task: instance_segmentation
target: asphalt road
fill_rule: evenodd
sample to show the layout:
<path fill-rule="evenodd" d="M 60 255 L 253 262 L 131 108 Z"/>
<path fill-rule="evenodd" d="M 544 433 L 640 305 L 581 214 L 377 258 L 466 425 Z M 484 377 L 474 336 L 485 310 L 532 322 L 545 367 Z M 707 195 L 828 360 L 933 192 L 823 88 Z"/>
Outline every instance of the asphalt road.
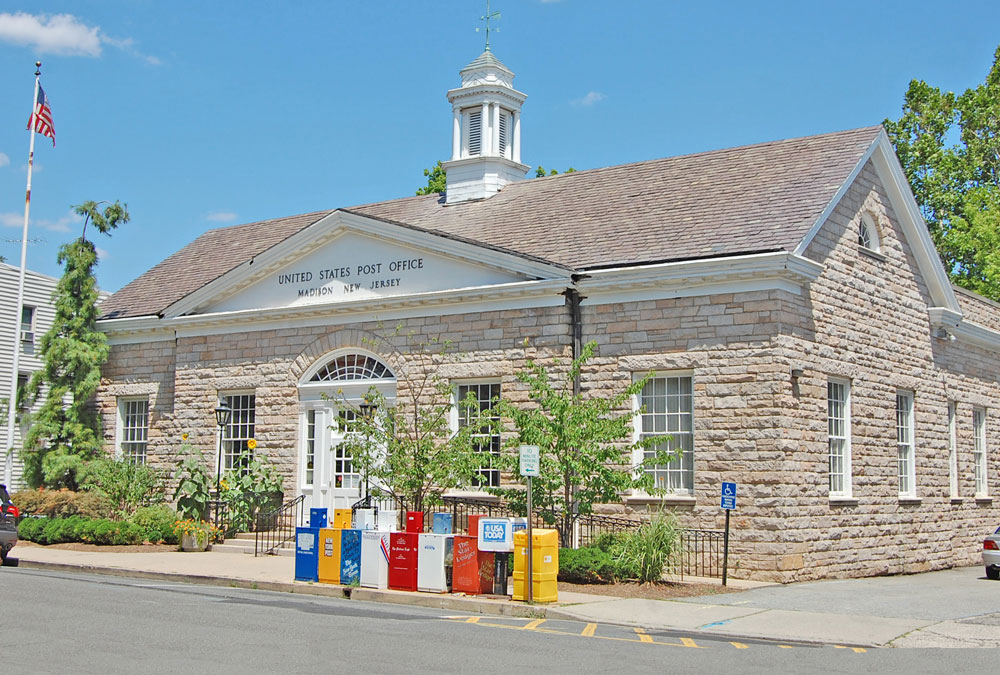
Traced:
<path fill-rule="evenodd" d="M 795 672 L 852 673 L 973 671 L 990 672 L 995 660 L 995 650 L 868 650 L 707 637 L 697 633 L 670 633 L 583 622 L 452 615 L 440 610 L 246 590 L 163 583 L 129 578 L 55 573 L 19 568 L 4 568 L 0 570 L 0 672 L 5 673 L 92 673 L 265 672 L 458 673 L 494 672 L 581 673 L 628 670 L 646 672 L 776 673 Z"/>

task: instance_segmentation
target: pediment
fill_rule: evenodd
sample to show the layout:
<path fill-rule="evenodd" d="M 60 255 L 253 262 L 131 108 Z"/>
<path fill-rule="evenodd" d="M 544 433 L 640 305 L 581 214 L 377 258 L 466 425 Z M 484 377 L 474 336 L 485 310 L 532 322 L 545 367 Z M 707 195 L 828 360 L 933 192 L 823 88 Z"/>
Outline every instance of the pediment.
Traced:
<path fill-rule="evenodd" d="M 335 212 L 263 255 L 242 265 L 176 305 L 167 314 L 172 316 L 345 304 L 369 303 L 464 289 L 473 289 L 536 280 L 553 276 L 538 265 L 524 261 L 517 265 L 510 255 L 350 214 Z"/>

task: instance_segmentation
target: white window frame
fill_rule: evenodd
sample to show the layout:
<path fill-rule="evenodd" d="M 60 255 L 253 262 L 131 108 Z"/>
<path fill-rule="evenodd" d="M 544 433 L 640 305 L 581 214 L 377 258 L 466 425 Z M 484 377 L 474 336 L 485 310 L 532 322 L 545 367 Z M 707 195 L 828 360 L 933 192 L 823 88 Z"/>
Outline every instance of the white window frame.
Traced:
<path fill-rule="evenodd" d="M 324 425 L 324 409 L 318 406 L 304 406 L 302 410 L 302 455 L 299 466 L 303 469 L 299 478 L 301 489 L 311 489 L 315 487 L 317 473 L 320 469 L 320 461 L 322 457 L 322 445 Z"/>
<path fill-rule="evenodd" d="M 217 462 L 221 461 L 221 469 L 223 473 L 236 468 L 236 457 L 247 456 L 252 460 L 256 452 L 247 448 L 247 441 L 255 437 L 256 397 L 254 390 L 219 391 L 219 400 L 231 408 L 232 412 L 229 423 L 223 428 L 221 443 L 217 453 Z M 252 401 L 252 405 L 248 407 L 238 407 L 234 405 L 234 401 L 248 396 Z"/>
<path fill-rule="evenodd" d="M 839 378 L 829 378 L 827 392 L 828 452 L 828 489 L 830 498 L 852 499 L 853 495 L 852 464 L 852 388 L 850 380 Z M 842 388 L 843 398 L 833 398 L 834 388 Z M 835 409 L 834 404 L 839 405 L 839 410 Z"/>
<path fill-rule="evenodd" d="M 653 475 L 655 487 L 665 489 L 670 496 L 695 496 L 695 459 L 696 447 L 694 431 L 695 418 L 694 409 L 694 373 L 690 371 L 669 371 L 656 373 L 633 398 L 633 408 L 637 413 L 633 419 L 635 440 L 640 440 L 646 436 L 663 434 L 672 437 L 658 449 L 675 450 L 679 445 L 683 448 L 682 454 L 665 465 L 657 465 L 644 471 Z M 639 467 L 648 455 L 657 449 L 646 451 L 638 447 L 633 456 L 634 466 Z M 675 380 L 678 386 L 674 394 L 670 394 L 670 380 Z M 633 382 L 645 378 L 646 373 L 633 373 Z M 662 393 L 656 393 L 657 382 L 663 382 Z M 681 381 L 686 381 L 687 392 L 681 391 Z M 655 405 L 658 398 L 663 398 L 663 406 Z M 647 395 L 647 390 L 651 385 L 655 390 Z M 653 403 L 652 407 L 643 405 L 648 401 Z"/>
<path fill-rule="evenodd" d="M 148 397 L 120 397 L 117 404 L 116 445 L 116 458 L 120 460 L 129 460 L 141 465 L 146 464 L 148 455 L 149 421 L 150 405 Z M 141 452 L 136 452 L 136 448 L 126 449 L 126 445 L 141 446 Z M 138 404 L 142 404 L 142 411 L 135 410 Z M 141 424 L 135 423 L 141 420 Z"/>
<path fill-rule="evenodd" d="M 986 409 L 981 407 L 975 407 L 973 411 L 973 453 L 975 498 L 986 498 L 989 494 L 988 489 L 986 419 Z"/>
<path fill-rule="evenodd" d="M 881 241 L 878 228 L 873 217 L 867 212 L 863 212 L 859 221 L 858 230 L 858 244 L 862 249 L 876 253 L 881 253 Z M 864 242 L 864 233 L 868 233 L 868 243 Z"/>
<path fill-rule="evenodd" d="M 35 336 L 37 316 L 37 307 L 30 305 L 22 305 L 22 312 L 19 323 L 19 342 L 23 343 L 32 344 L 35 342 Z M 29 312 L 29 318 L 28 322 L 23 321 L 25 312 Z"/>
<path fill-rule="evenodd" d="M 457 380 L 452 382 L 452 410 L 450 419 L 452 431 L 456 433 L 463 425 L 460 402 L 464 398 L 460 393 L 462 389 L 471 387 L 496 389 L 496 395 L 498 399 L 502 397 L 502 387 L 500 378 L 485 378 L 473 380 Z M 487 480 L 478 482 L 470 486 L 474 490 L 481 491 L 487 487 L 500 487 L 502 478 L 500 469 L 492 462 L 487 465 L 480 466 L 477 471 L 481 476 L 485 476 Z M 488 451 L 491 457 L 498 458 L 502 450 L 501 433 L 496 433 L 489 436 L 490 451 Z M 480 397 L 481 391 L 477 391 L 477 399 L 481 405 L 487 400 Z M 487 435 L 483 434 L 474 437 L 481 437 L 485 439 Z M 492 390 L 488 399 L 492 400 Z"/>
<path fill-rule="evenodd" d="M 958 451 L 957 447 L 958 443 L 957 418 L 957 403 L 954 401 L 948 401 L 949 451 L 949 491 L 951 499 L 958 499 L 960 496 L 960 490 L 958 476 L 958 461 L 957 457 Z"/>
<path fill-rule="evenodd" d="M 898 493 L 899 497 L 908 498 L 916 497 L 915 447 L 914 398 L 914 392 L 910 391 L 898 390 L 896 394 L 896 432 Z"/>

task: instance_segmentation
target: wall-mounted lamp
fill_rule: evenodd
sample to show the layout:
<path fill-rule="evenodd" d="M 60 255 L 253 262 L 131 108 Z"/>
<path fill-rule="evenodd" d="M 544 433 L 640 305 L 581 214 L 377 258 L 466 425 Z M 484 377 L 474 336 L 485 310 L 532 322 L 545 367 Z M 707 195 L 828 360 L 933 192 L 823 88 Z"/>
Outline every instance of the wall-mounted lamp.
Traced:
<path fill-rule="evenodd" d="M 791 377 L 793 380 L 797 380 L 802 377 L 804 373 L 803 369 L 797 368 L 793 368 L 791 371 Z"/>
<path fill-rule="evenodd" d="M 934 337 L 938 339 L 952 341 L 956 339 L 954 335 L 943 326 L 938 328 L 934 333 Z"/>

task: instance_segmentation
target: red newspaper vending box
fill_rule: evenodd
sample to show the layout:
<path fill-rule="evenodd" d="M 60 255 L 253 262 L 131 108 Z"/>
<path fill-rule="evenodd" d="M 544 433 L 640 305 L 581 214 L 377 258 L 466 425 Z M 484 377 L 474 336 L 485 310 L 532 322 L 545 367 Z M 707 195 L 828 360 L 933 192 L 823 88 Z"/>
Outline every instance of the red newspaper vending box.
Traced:
<path fill-rule="evenodd" d="M 389 589 L 417 591 L 417 573 L 418 533 L 410 532 L 392 532 L 390 536 L 390 557 L 388 575 L 388 585 Z"/>
<path fill-rule="evenodd" d="M 470 594 L 489 594 L 493 592 L 494 574 L 494 553 L 478 551 L 478 537 L 456 535 L 454 539 L 453 559 L 452 592 L 464 592 Z"/>
<path fill-rule="evenodd" d="M 411 533 L 424 533 L 424 513 L 419 511 L 407 511 L 406 516 L 406 532 Z"/>
<path fill-rule="evenodd" d="M 478 537 L 478 522 L 481 517 L 483 517 L 482 514 L 470 514 L 467 516 L 468 520 L 468 524 L 466 532 L 469 536 Z"/>

